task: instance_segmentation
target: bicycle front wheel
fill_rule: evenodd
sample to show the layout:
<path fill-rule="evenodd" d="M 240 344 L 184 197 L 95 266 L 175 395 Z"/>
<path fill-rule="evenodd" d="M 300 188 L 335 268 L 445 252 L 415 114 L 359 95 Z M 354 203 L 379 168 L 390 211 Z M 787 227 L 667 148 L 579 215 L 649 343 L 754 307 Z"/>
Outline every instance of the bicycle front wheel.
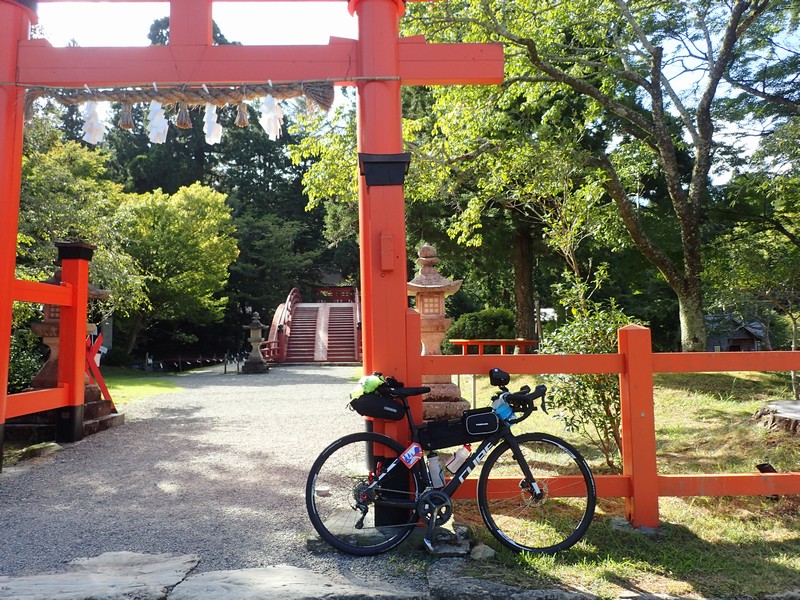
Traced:
<path fill-rule="evenodd" d="M 323 451 L 312 466 L 306 484 L 306 505 L 311 522 L 320 536 L 338 550 L 355 555 L 374 555 L 398 546 L 412 531 L 418 519 L 416 507 L 420 485 L 416 471 L 410 471 L 401 463 L 383 479 L 380 485 L 370 489 L 370 485 L 379 474 L 385 471 L 406 448 L 388 436 L 369 432 L 350 434 L 335 441 Z M 388 506 L 393 503 L 400 504 L 406 503 L 406 507 Z"/>
<path fill-rule="evenodd" d="M 516 437 L 523 457 L 542 492 L 537 498 L 530 490 L 530 485 L 510 445 L 504 441 L 491 453 L 482 469 L 478 486 L 478 502 L 482 518 L 490 532 L 501 543 L 514 551 L 550 554 L 572 547 L 584 535 L 592 520 L 596 501 L 596 490 L 594 480 L 586 461 L 571 445 L 557 437 L 540 433 L 528 433 Z"/>

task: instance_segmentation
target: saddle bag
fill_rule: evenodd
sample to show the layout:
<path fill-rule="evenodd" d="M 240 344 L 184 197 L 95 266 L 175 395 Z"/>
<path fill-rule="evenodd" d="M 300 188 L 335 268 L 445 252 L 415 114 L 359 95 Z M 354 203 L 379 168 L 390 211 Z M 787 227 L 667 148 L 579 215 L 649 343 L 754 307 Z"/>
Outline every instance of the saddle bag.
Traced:
<path fill-rule="evenodd" d="M 363 394 L 349 402 L 351 407 L 360 415 L 370 417 L 397 421 L 405 418 L 405 411 L 403 405 L 391 397 L 374 394 Z"/>

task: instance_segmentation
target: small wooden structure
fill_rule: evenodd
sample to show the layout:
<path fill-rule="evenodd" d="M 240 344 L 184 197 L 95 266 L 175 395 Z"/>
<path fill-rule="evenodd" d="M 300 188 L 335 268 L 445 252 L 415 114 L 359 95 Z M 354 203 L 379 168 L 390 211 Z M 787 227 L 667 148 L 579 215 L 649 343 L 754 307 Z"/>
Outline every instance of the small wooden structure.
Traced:
<path fill-rule="evenodd" d="M 450 343 L 454 346 L 461 349 L 461 355 L 474 354 L 482 355 L 487 354 L 492 354 L 486 352 L 486 348 L 499 350 L 499 355 L 516 354 L 526 354 L 535 353 L 538 347 L 538 340 L 519 338 L 513 339 L 449 339 Z"/>

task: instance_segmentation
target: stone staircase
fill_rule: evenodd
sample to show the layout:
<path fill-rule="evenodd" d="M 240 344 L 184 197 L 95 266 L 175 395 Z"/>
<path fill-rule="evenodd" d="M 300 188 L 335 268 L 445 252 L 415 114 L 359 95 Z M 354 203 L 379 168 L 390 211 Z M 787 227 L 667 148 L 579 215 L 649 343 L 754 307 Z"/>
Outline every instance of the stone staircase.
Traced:
<path fill-rule="evenodd" d="M 296 307 L 292 315 L 291 326 L 286 357 L 286 362 L 314 362 L 315 354 L 319 308 L 315 305 L 305 306 L 301 304 Z"/>
<path fill-rule="evenodd" d="M 327 334 L 327 361 L 356 361 L 356 345 L 354 315 L 354 308 L 352 304 L 330 304 Z"/>
<path fill-rule="evenodd" d="M 291 325 L 289 332 L 286 359 L 286 363 L 311 362 L 357 362 L 357 331 L 354 319 L 354 305 L 350 303 L 301 303 L 296 306 L 292 314 Z"/>

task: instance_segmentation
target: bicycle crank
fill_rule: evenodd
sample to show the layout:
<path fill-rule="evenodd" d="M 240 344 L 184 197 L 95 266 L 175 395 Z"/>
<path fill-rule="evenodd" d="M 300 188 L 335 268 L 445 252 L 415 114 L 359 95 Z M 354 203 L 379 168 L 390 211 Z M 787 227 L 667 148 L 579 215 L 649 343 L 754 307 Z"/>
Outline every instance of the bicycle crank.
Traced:
<path fill-rule="evenodd" d="M 449 521 L 453 513 L 452 503 L 450 497 L 445 493 L 438 490 L 430 490 L 423 493 L 420 497 L 417 507 L 418 514 L 425 524 L 430 524 L 432 521 L 434 526 L 439 526 Z"/>
<path fill-rule="evenodd" d="M 442 525 L 450 519 L 453 513 L 453 509 L 450 497 L 446 494 L 437 490 L 429 490 L 422 494 L 417 506 L 417 511 L 420 517 L 427 525 L 427 529 L 423 542 L 429 551 L 433 552 L 432 538 L 434 527 Z"/>

